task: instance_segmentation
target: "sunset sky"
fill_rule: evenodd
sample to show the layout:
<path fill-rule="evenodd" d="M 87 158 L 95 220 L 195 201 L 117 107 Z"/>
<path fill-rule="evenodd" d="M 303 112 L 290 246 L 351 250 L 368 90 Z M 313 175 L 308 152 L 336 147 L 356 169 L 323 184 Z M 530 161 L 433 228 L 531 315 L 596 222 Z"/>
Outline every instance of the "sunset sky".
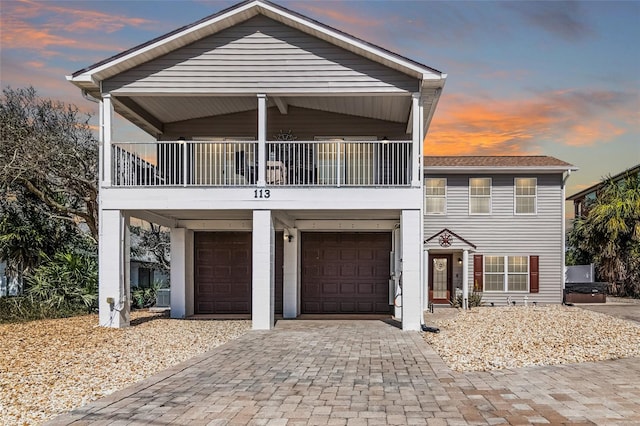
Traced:
<path fill-rule="evenodd" d="M 395 1 L 277 1 L 281 5 L 331 26 L 447 73 L 448 79 L 425 143 L 427 155 L 494 155 L 543 154 L 557 157 L 581 168 L 569 180 L 567 196 L 595 183 L 603 176 L 620 172 L 640 162 L 640 1 L 541 2 Z M 65 76 L 107 57 L 233 5 L 235 1 L 22 1 L 0 0 L 0 78 L 2 86 L 21 87 L 33 85 L 40 95 L 75 104 L 96 115 L 98 106 L 81 98 L 80 90 L 66 81 Z"/>

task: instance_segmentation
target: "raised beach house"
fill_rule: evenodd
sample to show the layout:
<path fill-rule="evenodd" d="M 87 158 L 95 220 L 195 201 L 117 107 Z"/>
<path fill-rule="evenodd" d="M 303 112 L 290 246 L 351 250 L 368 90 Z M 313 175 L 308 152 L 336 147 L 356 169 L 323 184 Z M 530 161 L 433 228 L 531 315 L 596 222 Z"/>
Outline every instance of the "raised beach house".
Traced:
<path fill-rule="evenodd" d="M 521 191 L 514 179 L 527 178 L 525 192 L 535 189 L 539 227 L 551 226 L 554 262 L 561 262 L 561 217 L 546 222 L 542 213 L 553 202 L 554 215 L 562 205 L 562 171 L 570 167 L 564 163 L 540 164 L 521 172 L 518 164 L 479 170 L 478 178 L 491 178 L 493 216 L 464 215 L 453 195 L 465 190 L 473 170 L 452 171 L 438 163 L 423 165 L 423 142 L 447 77 L 444 73 L 376 46 L 267 1 L 251 0 L 237 5 L 73 73 L 67 79 L 100 104 L 100 325 L 119 327 L 129 324 L 129 222 L 132 216 L 171 228 L 171 317 L 202 315 L 251 317 L 254 329 L 271 329 L 277 315 L 287 318 L 321 315 L 396 316 L 406 331 L 419 329 L 429 298 L 427 284 L 430 264 L 425 249 L 437 259 L 447 258 L 452 265 L 459 255 L 471 266 L 476 254 L 530 257 L 541 251 L 494 249 L 498 243 L 526 238 L 499 234 L 490 243 L 491 229 L 481 231 L 488 219 L 500 217 L 507 226 L 507 187 Z M 114 139 L 114 111 L 155 138 L 150 142 Z M 444 177 L 445 213 L 425 212 L 424 171 L 429 189 Z M 454 236 L 451 247 L 433 246 L 445 234 Z M 497 281 L 484 275 L 485 289 L 497 287 Z M 523 225 L 535 215 L 511 217 Z M 558 287 L 553 293 L 561 291 L 561 271 L 558 266 Z M 540 254 L 540 275 L 547 260 Z"/>

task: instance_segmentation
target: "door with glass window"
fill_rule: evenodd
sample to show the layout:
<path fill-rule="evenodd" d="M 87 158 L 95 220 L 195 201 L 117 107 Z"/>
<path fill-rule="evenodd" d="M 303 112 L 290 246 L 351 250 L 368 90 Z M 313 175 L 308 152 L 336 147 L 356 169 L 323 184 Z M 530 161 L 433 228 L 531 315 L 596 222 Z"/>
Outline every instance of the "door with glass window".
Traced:
<path fill-rule="evenodd" d="M 447 304 L 450 302 L 452 295 L 452 267 L 451 263 L 452 259 L 452 254 L 438 254 L 429 256 L 430 261 L 429 270 L 429 302 L 436 304 Z"/>

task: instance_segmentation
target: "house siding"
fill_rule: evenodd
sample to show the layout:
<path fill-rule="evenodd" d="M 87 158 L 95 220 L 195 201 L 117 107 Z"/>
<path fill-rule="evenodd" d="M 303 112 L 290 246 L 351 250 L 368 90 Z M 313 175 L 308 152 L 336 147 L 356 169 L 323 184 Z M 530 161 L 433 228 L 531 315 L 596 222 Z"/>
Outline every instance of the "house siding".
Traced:
<path fill-rule="evenodd" d="M 472 254 L 511 256 L 520 255 L 524 256 L 538 255 L 540 259 L 539 272 L 540 293 L 504 292 L 495 293 L 483 292 L 483 302 L 488 303 L 505 304 L 508 296 L 520 304 L 527 295 L 529 302 L 548 303 L 560 303 L 562 299 L 562 276 L 563 272 L 562 257 L 562 174 L 532 174 L 524 172 L 520 174 L 472 174 L 448 175 L 430 174 L 426 177 L 443 177 L 447 179 L 447 207 L 445 215 L 425 215 L 424 231 L 427 238 L 447 228 L 476 246 L 477 250 Z M 470 177 L 492 177 L 492 213 L 488 215 L 469 215 L 469 193 L 468 182 Z M 516 177 L 537 177 L 537 215 L 514 215 L 514 181 Z M 473 271 L 473 256 L 469 256 L 469 271 Z M 469 288 L 473 289 L 473 274 L 469 273 Z"/>
<path fill-rule="evenodd" d="M 143 64 L 104 81 L 102 91 L 116 93 L 271 93 L 411 93 L 419 90 L 418 80 L 407 75 L 362 57 L 263 16 L 257 16 L 242 23 Z"/>
<path fill-rule="evenodd" d="M 406 134 L 406 124 L 373 119 L 295 107 L 290 107 L 287 115 L 281 115 L 276 107 L 268 108 L 267 129 L 267 140 L 273 140 L 275 135 L 283 131 L 290 131 L 300 141 L 311 141 L 317 136 L 377 136 L 381 138 L 385 136 L 392 140 L 406 140 L 412 137 Z M 257 110 L 189 120 L 166 124 L 163 140 L 175 140 L 180 137 L 246 137 L 257 138 Z"/>

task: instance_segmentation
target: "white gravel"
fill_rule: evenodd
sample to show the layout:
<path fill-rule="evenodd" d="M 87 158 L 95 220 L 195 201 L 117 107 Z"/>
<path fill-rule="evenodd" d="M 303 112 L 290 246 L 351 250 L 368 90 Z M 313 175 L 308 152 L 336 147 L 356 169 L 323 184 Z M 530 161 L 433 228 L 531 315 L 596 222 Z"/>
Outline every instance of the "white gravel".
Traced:
<path fill-rule="evenodd" d="M 91 315 L 65 319 L 37 321 L 20 324 L 0 325 L 0 425 L 27 425 L 38 424 L 59 414 L 81 406 L 150 376 L 166 368 L 245 334 L 250 328 L 250 321 L 218 321 L 172 320 L 157 314 L 138 312 L 133 314 L 133 326 L 125 329 L 108 329 L 97 326 L 97 316 Z M 463 371 L 482 370 L 602 360 L 640 355 L 640 325 L 595 312 L 560 306 L 542 307 L 476 308 L 468 312 L 447 308 L 445 315 L 427 315 L 427 323 L 441 328 L 441 334 L 424 333 L 424 337 L 454 370 Z"/>
<path fill-rule="evenodd" d="M 528 307 L 474 308 L 469 311 L 446 309 L 450 313 L 426 315 L 427 324 L 440 327 L 440 334 L 425 333 L 424 337 L 452 369 L 458 371 L 482 371 L 538 365 L 548 365 L 594 361 L 640 356 L 640 325 L 604 314 L 588 311 L 575 307 L 551 305 L 542 307 Z"/>
<path fill-rule="evenodd" d="M 122 329 L 110 329 L 97 326 L 98 320 L 96 314 L 63 319 L 36 321 L 19 324 L 0 325 L 0 425 L 27 425 L 38 424 L 59 414 L 74 409 L 150 376 L 162 370 L 245 334 L 251 327 L 251 321 L 172 320 L 157 314 L 146 312 L 134 312 L 132 316 L 134 326 Z"/>

